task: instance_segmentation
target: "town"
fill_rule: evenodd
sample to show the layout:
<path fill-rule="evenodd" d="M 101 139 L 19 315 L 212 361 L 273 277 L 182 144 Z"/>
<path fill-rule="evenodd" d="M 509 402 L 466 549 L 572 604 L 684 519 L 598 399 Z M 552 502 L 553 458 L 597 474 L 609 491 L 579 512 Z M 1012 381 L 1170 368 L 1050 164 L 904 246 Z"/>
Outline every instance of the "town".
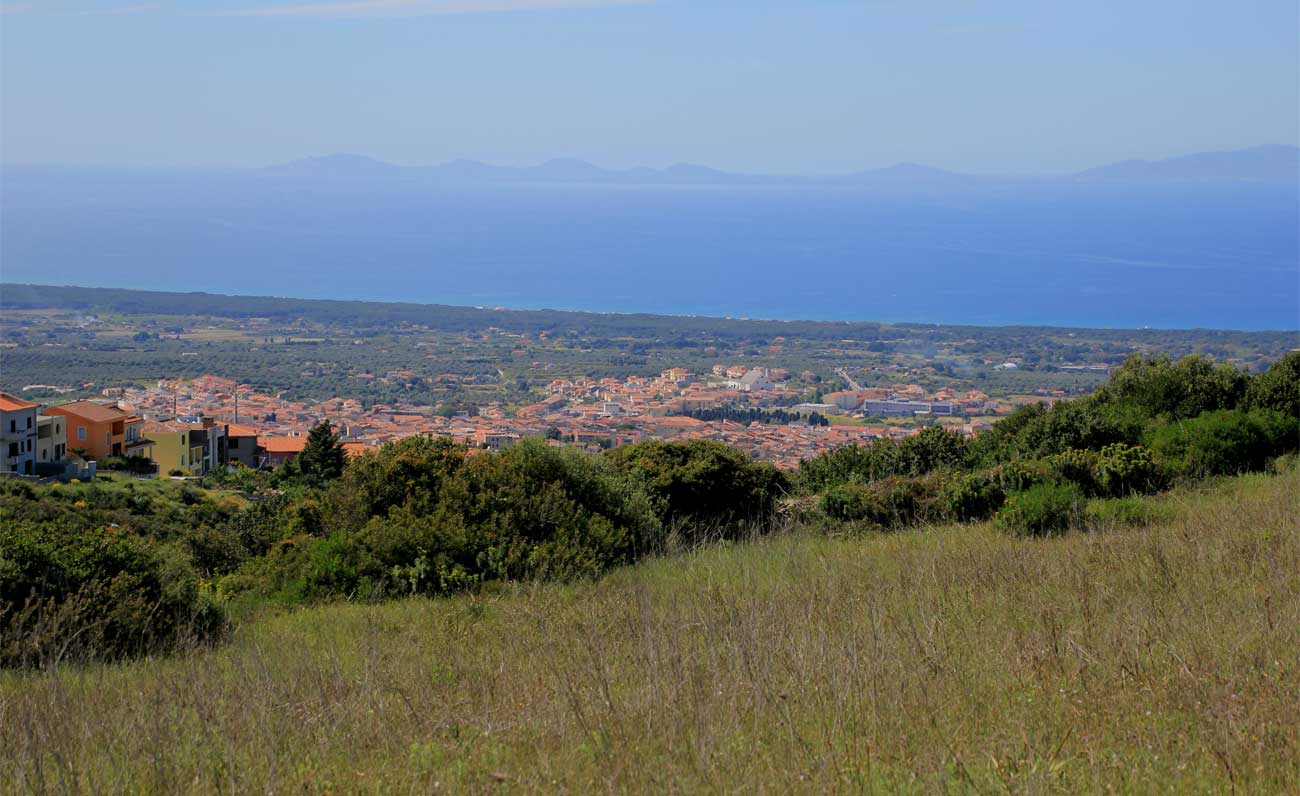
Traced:
<path fill-rule="evenodd" d="M 191 380 L 162 380 L 147 388 L 105 388 L 100 398 L 44 405 L 0 392 L 0 415 L 7 452 L 0 471 L 39 476 L 88 474 L 90 465 L 108 459 L 133 461 L 136 469 L 167 476 L 203 476 L 215 468 L 236 464 L 254 468 L 277 467 L 303 450 L 310 427 L 327 420 L 342 434 L 349 455 L 358 455 L 392 441 L 419 434 L 446 438 L 473 449 L 499 450 L 529 436 L 545 437 L 551 445 L 573 445 L 595 452 L 647 439 L 720 441 L 784 469 L 835 447 L 915 434 L 929 423 L 940 423 L 973 435 L 1011 408 L 979 391 L 925 390 L 916 384 L 826 392 L 819 402 L 799 401 L 785 369 L 717 365 L 704 375 L 670 367 L 654 378 L 555 379 L 545 386 L 545 397 L 510 413 L 494 402 L 470 412 L 442 413 L 427 405 L 377 404 L 366 407 L 357 399 L 341 398 L 310 402 L 259 393 L 230 379 L 208 374 Z"/>
<path fill-rule="evenodd" d="M 1286 334 L 1199 331 L 1008 328 L 758 321 L 357 303 L 342 307 L 328 302 L 9 285 L 0 324 L 5 396 L 0 404 L 0 471 L 37 477 L 84 478 L 97 467 L 165 477 L 204 477 L 218 467 L 274 468 L 298 455 L 312 426 L 328 420 L 354 456 L 415 434 L 446 438 L 474 450 L 506 448 L 529 436 L 594 452 L 648 439 L 720 441 L 784 470 L 834 448 L 911 435 L 936 424 L 973 437 L 1018 406 L 1086 395 L 1102 385 L 1111 369 L 1132 355 L 1205 353 L 1249 372 L 1260 372 L 1294 345 Z"/>

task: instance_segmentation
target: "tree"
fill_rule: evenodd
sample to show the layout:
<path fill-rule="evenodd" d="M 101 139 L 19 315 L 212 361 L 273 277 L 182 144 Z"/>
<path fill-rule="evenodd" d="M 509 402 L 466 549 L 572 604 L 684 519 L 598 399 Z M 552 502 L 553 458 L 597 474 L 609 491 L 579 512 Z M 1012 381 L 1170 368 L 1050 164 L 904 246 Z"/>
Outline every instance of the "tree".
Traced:
<path fill-rule="evenodd" d="M 777 502 L 789 489 L 789 480 L 769 463 L 753 461 L 739 450 L 712 440 L 694 440 L 683 442 L 648 440 L 616 449 L 604 455 L 615 469 L 631 477 L 643 486 L 654 502 L 666 526 L 675 526 L 689 542 L 700 541 L 716 535 L 733 538 L 749 528 L 759 527 L 771 517 Z"/>
<path fill-rule="evenodd" d="M 1209 357 L 1193 355 L 1174 361 L 1167 355 L 1152 357 L 1133 355 L 1111 374 L 1109 382 L 1096 393 L 1100 403 L 1133 403 L 1152 416 L 1164 416 L 1174 420 L 1189 418 L 1211 411 L 1236 408 L 1245 393 L 1247 380 L 1244 374 L 1227 364 L 1215 364 Z"/>
<path fill-rule="evenodd" d="M 1252 409 L 1270 409 L 1292 417 L 1300 417 L 1300 351 L 1292 351 L 1270 367 L 1267 371 L 1252 378 L 1247 388 L 1246 397 L 1247 406 Z"/>
<path fill-rule="evenodd" d="M 328 420 L 323 420 L 310 430 L 307 444 L 297 458 L 297 469 L 299 478 L 305 483 L 315 486 L 320 486 L 341 476 L 346 462 L 346 455 L 340 438 Z"/>

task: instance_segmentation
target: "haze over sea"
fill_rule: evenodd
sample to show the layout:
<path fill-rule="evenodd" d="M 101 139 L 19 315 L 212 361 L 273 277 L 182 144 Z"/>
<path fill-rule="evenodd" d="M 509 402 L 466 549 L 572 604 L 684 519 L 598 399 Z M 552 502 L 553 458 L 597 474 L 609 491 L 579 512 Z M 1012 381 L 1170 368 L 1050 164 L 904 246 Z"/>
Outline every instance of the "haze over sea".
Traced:
<path fill-rule="evenodd" d="M 778 318 L 1122 327 L 1203 327 L 1251 330 L 1300 328 L 1300 193 L 1294 185 L 1141 186 L 1038 181 L 960 186 L 539 184 L 453 185 L 397 180 L 323 180 L 285 176 L 183 172 L 97 172 L 10 168 L 4 179 L 0 269 L 4 281 L 189 291 L 516 307 Z"/>

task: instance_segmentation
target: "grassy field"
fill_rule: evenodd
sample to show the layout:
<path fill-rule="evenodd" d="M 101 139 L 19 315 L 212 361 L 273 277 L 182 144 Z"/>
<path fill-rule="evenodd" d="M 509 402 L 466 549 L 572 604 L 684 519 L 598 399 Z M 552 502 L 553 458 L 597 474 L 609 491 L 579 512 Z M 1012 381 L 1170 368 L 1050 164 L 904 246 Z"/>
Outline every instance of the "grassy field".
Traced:
<path fill-rule="evenodd" d="M 720 546 L 623 570 L 594 583 L 566 587 L 522 585 L 475 597 L 315 608 L 249 619 L 226 646 L 181 658 L 0 676 L 0 791 L 20 793 L 891 793 L 1300 793 L 1300 472 L 1279 476 L 1250 476 L 1165 496 L 1161 524 L 1038 540 L 1013 539 L 981 526 L 843 538 L 793 532 L 750 544 Z"/>

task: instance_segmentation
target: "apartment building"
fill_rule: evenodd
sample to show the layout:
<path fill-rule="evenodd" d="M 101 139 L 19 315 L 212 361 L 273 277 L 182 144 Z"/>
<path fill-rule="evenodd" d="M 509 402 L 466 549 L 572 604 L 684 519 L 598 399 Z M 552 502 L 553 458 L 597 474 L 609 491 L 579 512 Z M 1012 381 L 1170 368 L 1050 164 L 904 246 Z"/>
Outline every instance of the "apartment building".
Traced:
<path fill-rule="evenodd" d="M 0 392 L 0 472 L 35 475 L 36 465 L 39 404 L 23 400 L 8 393 Z"/>

